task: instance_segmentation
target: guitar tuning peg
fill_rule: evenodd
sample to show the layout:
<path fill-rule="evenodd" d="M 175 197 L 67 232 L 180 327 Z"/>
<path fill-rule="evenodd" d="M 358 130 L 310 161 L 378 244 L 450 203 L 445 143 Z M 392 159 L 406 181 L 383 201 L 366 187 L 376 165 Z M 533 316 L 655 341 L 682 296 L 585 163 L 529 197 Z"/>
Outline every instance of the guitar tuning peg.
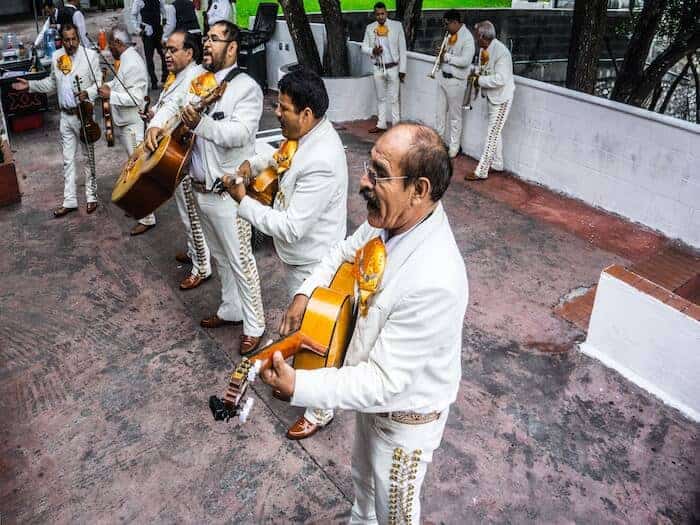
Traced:
<path fill-rule="evenodd" d="M 239 414 L 239 419 L 241 423 L 246 423 L 253 406 L 254 402 L 254 398 L 247 398 L 245 403 Z"/>

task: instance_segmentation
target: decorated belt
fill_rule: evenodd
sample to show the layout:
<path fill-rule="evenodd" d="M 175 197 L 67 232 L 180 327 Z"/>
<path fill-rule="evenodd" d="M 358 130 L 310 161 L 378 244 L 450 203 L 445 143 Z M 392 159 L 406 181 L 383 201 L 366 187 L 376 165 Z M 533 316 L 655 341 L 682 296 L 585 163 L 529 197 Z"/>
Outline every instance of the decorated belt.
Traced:
<path fill-rule="evenodd" d="M 206 184 L 198 181 L 193 180 L 192 179 L 191 184 L 193 190 L 199 193 L 210 193 L 214 190 L 211 189 L 206 189 Z"/>
<path fill-rule="evenodd" d="M 425 413 L 419 413 L 411 411 L 398 411 L 396 412 L 387 412 L 374 414 L 379 417 L 384 417 L 399 423 L 411 425 L 416 425 L 429 423 L 438 420 L 442 412 L 436 411 Z"/>
<path fill-rule="evenodd" d="M 383 67 L 387 69 L 389 69 L 398 66 L 398 63 L 396 62 L 392 62 L 388 63 L 385 63 Z M 377 64 L 374 66 L 381 67 L 381 65 Z"/>

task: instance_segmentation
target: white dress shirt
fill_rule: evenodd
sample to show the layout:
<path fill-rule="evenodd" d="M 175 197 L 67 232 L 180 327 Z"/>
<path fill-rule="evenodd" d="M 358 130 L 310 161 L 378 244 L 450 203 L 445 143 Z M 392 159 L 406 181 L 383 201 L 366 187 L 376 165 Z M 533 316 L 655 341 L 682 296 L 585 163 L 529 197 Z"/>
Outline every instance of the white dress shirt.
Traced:
<path fill-rule="evenodd" d="M 442 65 L 442 71 L 453 75 L 453 77 L 460 79 L 466 79 L 470 72 L 476 48 L 473 36 L 463 23 L 457 33 L 457 42 L 453 45 L 448 44 L 445 54 L 445 61 Z"/>
<path fill-rule="evenodd" d="M 346 156 L 343 145 L 331 122 L 325 116 L 316 126 L 300 139 L 289 169 L 284 173 L 279 182 L 279 190 L 272 207 L 265 206 L 247 195 L 239 204 L 239 215 L 250 222 L 255 228 L 272 237 L 277 253 L 282 261 L 290 265 L 305 265 L 317 262 L 327 253 L 332 245 L 346 237 L 348 172 Z M 250 161 L 254 174 L 270 164 L 271 155 L 259 155 Z"/>
<path fill-rule="evenodd" d="M 60 57 L 66 54 L 64 47 L 53 53 L 50 75 L 44 79 L 29 81 L 29 92 L 50 93 L 56 92 L 60 108 L 64 109 L 75 108 L 77 104 L 76 94 L 77 90 L 75 80 L 77 76 L 80 80 L 81 89 L 87 91 L 90 98 L 94 101 L 96 97 L 95 79 L 98 83 L 102 83 L 102 73 L 100 69 L 99 58 L 97 53 L 80 45 L 75 54 L 71 56 L 72 66 L 71 72 L 66 75 L 58 68 L 58 61 Z"/>
<path fill-rule="evenodd" d="M 385 270 L 378 291 L 370 298 L 367 316 L 358 315 L 343 367 L 296 371 L 295 390 L 291 401 L 293 405 L 349 409 L 372 413 L 410 410 L 422 413 L 444 410 L 455 400 L 461 377 L 462 330 L 468 299 L 468 282 L 463 259 L 455 240 L 442 204 L 438 203 L 432 214 L 390 246 Z M 353 235 L 333 248 L 299 289 L 299 293 L 309 296 L 317 286 L 327 286 L 341 262 L 353 262 L 357 250 L 383 232 L 364 222 Z"/>
<path fill-rule="evenodd" d="M 494 104 L 500 104 L 512 100 L 515 89 L 512 60 L 511 54 L 507 47 L 497 39 L 494 38 L 487 49 L 489 56 L 488 64 L 480 65 L 479 85 L 489 101 Z"/>

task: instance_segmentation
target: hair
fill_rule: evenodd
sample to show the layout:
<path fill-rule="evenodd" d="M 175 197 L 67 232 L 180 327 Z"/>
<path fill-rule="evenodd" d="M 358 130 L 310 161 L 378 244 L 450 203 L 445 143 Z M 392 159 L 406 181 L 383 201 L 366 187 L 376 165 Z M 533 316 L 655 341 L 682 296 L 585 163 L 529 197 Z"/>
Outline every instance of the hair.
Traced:
<path fill-rule="evenodd" d="M 458 10 L 454 9 L 449 9 L 451 10 L 446 11 L 444 15 L 443 14 L 443 19 L 449 22 L 452 21 L 461 22 L 461 16 Z"/>
<path fill-rule="evenodd" d="M 226 39 L 234 41 L 239 44 L 240 35 L 240 31 L 237 25 L 227 20 L 221 20 L 214 23 L 211 27 L 218 26 L 224 26 L 225 28 L 224 35 Z"/>
<path fill-rule="evenodd" d="M 386 11 L 386 7 L 385 3 L 380 1 L 374 4 L 373 10 L 381 9 L 385 9 Z"/>
<path fill-rule="evenodd" d="M 496 38 L 496 30 L 494 24 L 487 20 L 477 23 L 475 26 L 476 37 L 481 37 L 489 41 L 490 41 Z"/>
<path fill-rule="evenodd" d="M 183 49 L 187 50 L 188 49 L 192 50 L 193 61 L 198 64 L 201 62 L 202 48 L 200 35 L 191 33 L 184 29 L 175 29 L 170 36 L 177 34 L 181 34 L 183 37 Z"/>
<path fill-rule="evenodd" d="M 75 25 L 71 23 L 66 23 L 61 26 L 60 31 L 61 37 L 67 31 L 71 31 L 71 30 L 75 31 L 79 41 L 80 41 L 80 33 Z"/>
<path fill-rule="evenodd" d="M 132 42 L 131 37 L 126 26 L 119 24 L 111 28 L 108 35 L 108 40 L 114 41 L 118 41 L 127 46 L 131 45 Z"/>
<path fill-rule="evenodd" d="M 310 69 L 303 66 L 293 69 L 281 78 L 278 84 L 279 92 L 289 96 L 297 112 L 301 112 L 308 107 L 312 112 L 315 118 L 320 119 L 325 115 L 329 105 L 328 95 L 323 81 L 319 75 Z"/>
<path fill-rule="evenodd" d="M 400 159 L 399 164 L 401 175 L 406 177 L 405 186 L 416 181 L 423 176 L 431 182 L 431 199 L 434 203 L 441 199 L 448 187 L 452 176 L 452 164 L 450 160 L 446 144 L 437 132 L 432 128 L 419 122 L 409 121 L 401 121 L 397 126 L 405 126 L 411 128 L 412 134 L 411 143 L 405 155 Z"/>

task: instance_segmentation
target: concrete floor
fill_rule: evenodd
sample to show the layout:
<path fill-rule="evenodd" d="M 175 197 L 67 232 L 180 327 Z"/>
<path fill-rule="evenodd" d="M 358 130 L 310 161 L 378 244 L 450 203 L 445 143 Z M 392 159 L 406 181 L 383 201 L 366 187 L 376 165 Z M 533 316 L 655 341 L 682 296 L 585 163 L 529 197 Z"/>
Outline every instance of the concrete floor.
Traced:
<path fill-rule="evenodd" d="M 49 211 L 61 202 L 62 182 L 57 113 L 50 113 L 43 129 L 12 136 L 23 194 L 22 204 L 0 209 L 0 367 L 0 515 L 3 523 L 185 522 L 190 523 L 331 523 L 347 521 L 352 499 L 349 461 L 354 414 L 341 411 L 329 427 L 303 443 L 286 441 L 284 431 L 301 411 L 272 398 L 266 388 L 256 384 L 252 421 L 245 425 L 214 423 L 207 406 L 208 396 L 222 393 L 236 357 L 238 328 L 200 329 L 199 319 L 215 311 L 220 296 L 216 278 L 195 290 L 181 293 L 176 284 L 187 271 L 172 258 L 185 242 L 173 201 L 158 211 L 159 226 L 141 237 L 128 237 L 132 221 L 108 201 L 111 188 L 125 158 L 120 149 L 97 145 L 100 209 L 86 216 L 80 188 L 81 211 L 56 221 Z M 426 523 L 690 523 L 700 521 L 700 427 L 575 348 L 586 334 L 551 311 L 575 288 L 593 286 L 605 265 L 634 263 L 662 249 L 669 241 L 654 233 L 505 175 L 468 186 L 460 179 L 474 161 L 460 156 L 444 203 L 469 271 L 470 303 L 464 325 L 463 378 L 458 399 L 452 409 L 441 448 L 435 454 L 422 497 Z M 269 332 L 274 332 L 285 305 L 282 268 L 268 242 L 257 251 Z M 368 122 L 348 123 L 341 132 L 347 151 L 353 190 L 373 139 Z M 348 202 L 350 231 L 365 218 L 362 200 L 354 190 Z M 268 108 L 260 129 L 277 126 Z"/>

